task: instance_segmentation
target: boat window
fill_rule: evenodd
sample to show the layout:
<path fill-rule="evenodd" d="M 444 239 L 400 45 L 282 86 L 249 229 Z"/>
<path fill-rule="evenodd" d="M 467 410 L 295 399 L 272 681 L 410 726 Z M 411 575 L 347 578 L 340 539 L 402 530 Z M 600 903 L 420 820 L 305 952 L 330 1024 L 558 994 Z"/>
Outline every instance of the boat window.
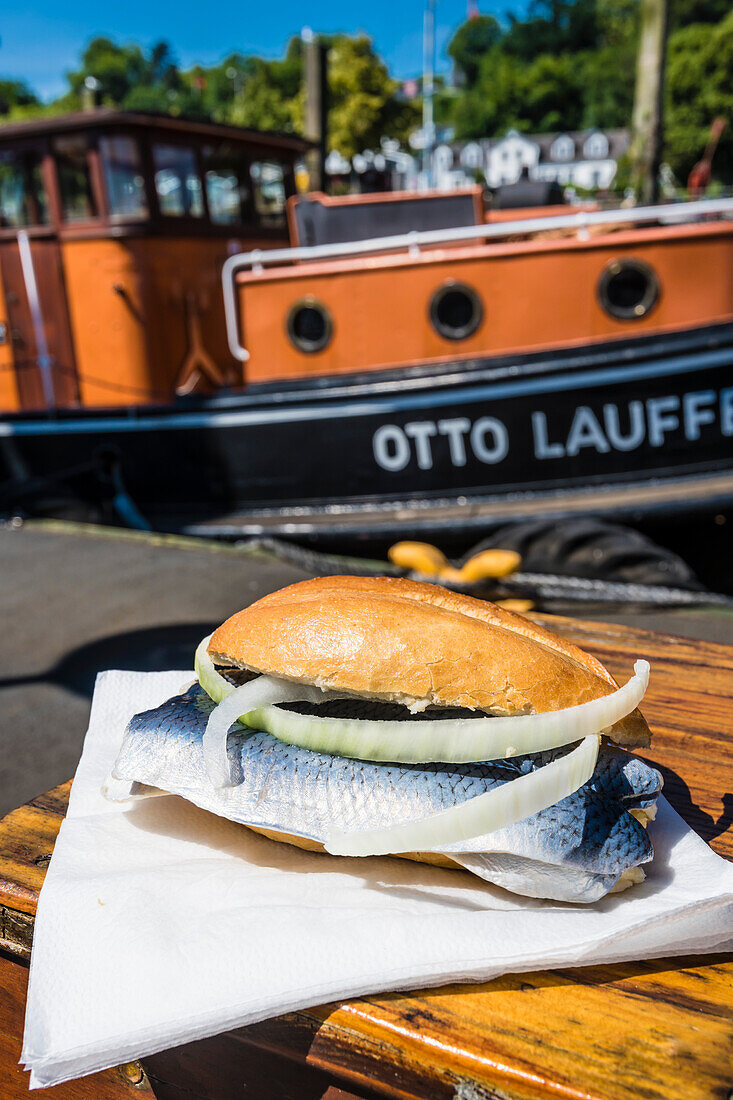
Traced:
<path fill-rule="evenodd" d="M 333 325 L 330 314 L 326 306 L 310 295 L 292 305 L 287 317 L 286 327 L 290 340 L 297 349 L 306 353 L 315 353 L 326 347 L 332 337 Z"/>
<path fill-rule="evenodd" d="M 36 152 L 23 153 L 9 150 L 0 153 L 0 227 L 11 228 L 20 228 L 32 225 L 48 224 L 48 209 L 41 177 L 40 158 Z"/>
<path fill-rule="evenodd" d="M 92 189 L 88 161 L 88 146 L 86 138 L 82 136 L 71 136 L 56 139 L 54 146 L 61 200 L 63 217 L 67 222 L 78 222 L 88 220 L 97 216 L 97 211 Z"/>
<path fill-rule="evenodd" d="M 429 313 L 432 325 L 438 334 L 449 340 L 462 340 L 476 332 L 483 318 L 483 310 L 481 300 L 476 291 L 468 285 L 449 280 L 435 292 L 430 302 Z"/>
<path fill-rule="evenodd" d="M 205 184 L 210 217 L 212 222 L 219 225 L 231 225 L 240 224 L 251 219 L 251 189 L 248 163 L 242 151 L 231 145 L 224 144 L 204 147 Z"/>
<path fill-rule="evenodd" d="M 177 145 L 153 144 L 153 153 L 156 190 L 161 214 L 165 216 L 202 218 L 204 213 L 202 189 L 193 148 Z"/>
<path fill-rule="evenodd" d="M 148 210 L 139 145 L 134 138 L 126 136 L 102 137 L 99 144 L 102 161 L 110 214 L 111 219 L 147 218 Z"/>
<path fill-rule="evenodd" d="M 271 161 L 253 162 L 250 169 L 253 187 L 254 205 L 258 220 L 262 226 L 281 228 L 285 226 L 285 209 L 286 197 L 284 165 Z"/>
<path fill-rule="evenodd" d="M 637 320 L 647 315 L 657 302 L 660 290 L 658 279 L 654 270 L 643 261 L 634 259 L 614 260 L 607 265 L 601 275 L 598 286 L 598 294 L 602 307 L 613 317 L 620 320 Z"/>

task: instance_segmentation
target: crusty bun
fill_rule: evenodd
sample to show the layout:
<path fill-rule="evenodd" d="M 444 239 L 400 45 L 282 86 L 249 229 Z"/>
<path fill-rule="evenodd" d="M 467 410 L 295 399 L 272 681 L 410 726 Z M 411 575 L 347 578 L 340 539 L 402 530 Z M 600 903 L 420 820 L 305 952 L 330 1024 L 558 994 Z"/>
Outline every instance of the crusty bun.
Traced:
<path fill-rule="evenodd" d="M 491 603 L 431 585 L 402 579 L 343 576 L 307 580 L 273 593 L 228 619 L 212 636 L 208 650 L 214 661 L 357 696 L 402 703 L 417 711 L 431 704 L 469 708 L 502 715 L 556 711 L 610 693 L 618 685 L 599 661 L 544 628 Z M 649 729 L 637 710 L 612 728 L 613 739 L 629 747 L 649 744 Z"/>

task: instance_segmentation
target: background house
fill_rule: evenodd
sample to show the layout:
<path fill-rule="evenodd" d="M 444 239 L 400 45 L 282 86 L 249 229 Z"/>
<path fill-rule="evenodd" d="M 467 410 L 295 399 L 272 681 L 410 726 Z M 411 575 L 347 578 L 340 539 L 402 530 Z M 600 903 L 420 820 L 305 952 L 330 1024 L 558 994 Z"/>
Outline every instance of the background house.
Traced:
<path fill-rule="evenodd" d="M 443 140 L 433 149 L 431 162 L 433 186 L 440 190 L 453 190 L 478 181 L 494 188 L 517 182 L 524 168 L 528 169 L 530 179 L 593 190 L 605 190 L 611 186 L 616 175 L 618 160 L 628 147 L 629 135 L 626 129 L 591 130 L 530 135 L 511 130 L 499 139 L 485 139 L 463 142 Z M 425 183 L 420 154 L 412 155 L 400 150 L 397 142 L 383 142 L 379 153 L 367 150 L 354 156 L 351 162 L 351 180 L 357 187 L 366 170 L 376 165 L 385 175 L 385 186 L 391 189 L 420 189 Z M 339 157 L 339 177 L 344 180 L 347 161 Z M 327 164 L 327 171 L 336 163 L 332 153 Z"/>

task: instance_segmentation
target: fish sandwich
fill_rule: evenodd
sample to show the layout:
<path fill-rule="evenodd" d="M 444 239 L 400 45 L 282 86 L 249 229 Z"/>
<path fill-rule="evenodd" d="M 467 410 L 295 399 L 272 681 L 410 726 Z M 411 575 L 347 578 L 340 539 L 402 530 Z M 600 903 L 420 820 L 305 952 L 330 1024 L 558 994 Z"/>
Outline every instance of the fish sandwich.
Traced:
<path fill-rule="evenodd" d="M 622 689 L 596 659 L 540 626 L 495 605 L 431 585 L 391 578 L 328 577 L 296 584 L 267 596 L 230 618 L 199 646 L 196 656 L 197 685 L 157 709 L 135 717 L 127 729 L 113 778 L 171 792 L 279 841 L 343 856 L 394 855 L 470 872 L 517 893 L 584 903 L 640 881 L 653 852 L 645 826 L 653 816 L 661 784 L 660 774 L 624 750 L 649 744 L 649 729 L 638 707 L 648 684 L 649 666 L 641 660 Z"/>

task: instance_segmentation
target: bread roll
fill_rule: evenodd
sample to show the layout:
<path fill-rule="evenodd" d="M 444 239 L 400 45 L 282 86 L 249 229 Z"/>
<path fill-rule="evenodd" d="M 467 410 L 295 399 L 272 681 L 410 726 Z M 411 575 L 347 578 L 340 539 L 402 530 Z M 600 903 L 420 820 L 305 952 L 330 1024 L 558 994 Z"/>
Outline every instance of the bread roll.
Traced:
<path fill-rule="evenodd" d="M 304 581 L 273 593 L 232 616 L 213 633 L 208 652 L 219 663 L 365 698 L 401 703 L 417 712 L 428 706 L 464 707 L 497 715 L 551 712 L 611 693 L 617 686 L 611 675 L 594 657 L 540 626 L 497 605 L 433 585 L 396 578 L 339 576 Z M 646 722 L 638 709 L 614 726 L 609 736 L 626 747 L 647 746 L 650 735 Z"/>

